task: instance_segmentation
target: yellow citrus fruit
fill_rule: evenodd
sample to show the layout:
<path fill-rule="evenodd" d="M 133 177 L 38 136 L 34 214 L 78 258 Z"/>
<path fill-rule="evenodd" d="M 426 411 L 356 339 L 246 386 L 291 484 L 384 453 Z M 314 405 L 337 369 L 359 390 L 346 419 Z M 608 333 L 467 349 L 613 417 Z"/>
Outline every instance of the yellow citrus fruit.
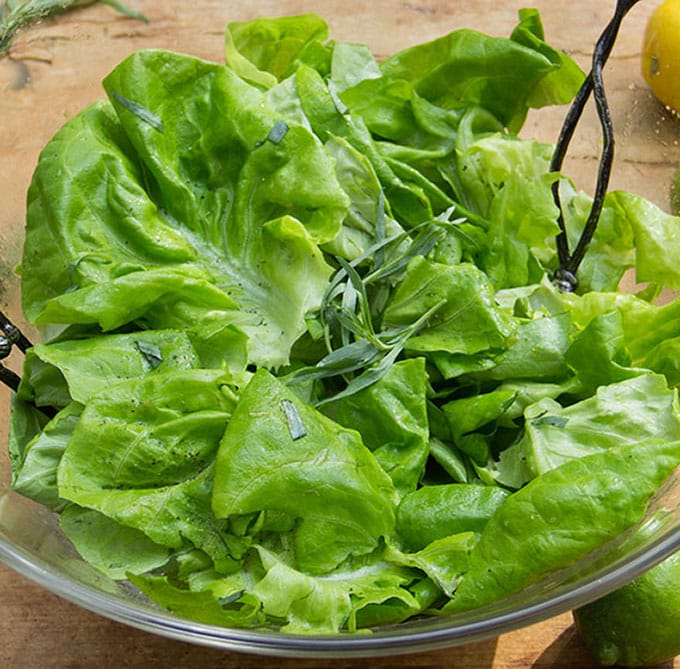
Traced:
<path fill-rule="evenodd" d="M 677 112 L 680 110 L 680 0 L 664 0 L 653 12 L 647 24 L 642 47 L 642 74 L 652 91 L 661 103 Z"/>
<path fill-rule="evenodd" d="M 577 630 L 585 644 L 592 652 L 598 662 L 604 666 L 647 667 L 665 662 L 680 653 L 680 553 L 676 553 L 627 585 L 605 597 L 574 611 L 573 615 Z"/>

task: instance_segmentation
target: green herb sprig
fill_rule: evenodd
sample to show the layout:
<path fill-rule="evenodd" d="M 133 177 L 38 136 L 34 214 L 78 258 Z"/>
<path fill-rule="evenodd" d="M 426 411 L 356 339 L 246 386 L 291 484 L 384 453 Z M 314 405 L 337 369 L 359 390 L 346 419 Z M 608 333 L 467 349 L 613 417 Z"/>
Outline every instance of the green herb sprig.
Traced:
<path fill-rule="evenodd" d="M 122 14 L 145 22 L 149 20 L 140 12 L 130 8 L 116 0 L 7 0 L 0 4 L 0 57 L 5 56 L 9 51 L 12 39 L 17 32 L 38 20 L 60 14 L 70 10 L 94 4 L 98 1 L 111 7 Z"/>
<path fill-rule="evenodd" d="M 433 220 L 424 222 L 410 230 L 384 238 L 384 226 L 377 226 L 375 243 L 361 256 L 350 262 L 338 257 L 334 258 L 340 267 L 330 281 L 320 307 L 308 317 L 308 329 L 314 338 L 323 339 L 328 352 L 317 364 L 296 370 L 284 379 L 290 384 L 308 383 L 341 376 L 347 384 L 345 388 L 329 397 L 317 399 L 316 406 L 350 396 L 374 384 L 382 378 L 402 353 L 408 340 L 424 328 L 432 316 L 444 305 L 445 301 L 438 302 L 411 324 L 398 328 L 382 329 L 381 324 L 384 303 L 378 296 L 385 290 L 389 291 L 389 284 L 402 276 L 411 260 L 417 256 L 426 256 L 449 234 L 461 235 L 468 244 L 474 244 L 459 227 L 465 218 L 450 220 L 456 208 L 452 207 Z M 385 217 L 382 207 L 380 219 Z M 361 272 L 366 265 L 369 269 Z"/>

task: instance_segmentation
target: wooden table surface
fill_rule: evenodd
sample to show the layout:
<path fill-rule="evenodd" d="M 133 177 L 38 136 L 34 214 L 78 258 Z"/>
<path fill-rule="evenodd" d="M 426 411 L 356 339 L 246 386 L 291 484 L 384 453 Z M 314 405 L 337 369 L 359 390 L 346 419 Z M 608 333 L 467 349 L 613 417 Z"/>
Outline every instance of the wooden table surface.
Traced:
<path fill-rule="evenodd" d="M 406 45 L 430 39 L 458 27 L 472 27 L 492 34 L 507 35 L 515 24 L 518 8 L 531 5 L 540 9 L 548 39 L 587 67 L 593 43 L 613 10 L 614 0 L 536 0 L 532 2 L 493 0 L 413 0 L 406 2 L 334 0 L 325 2 L 298 0 L 261 1 L 215 0 L 127 0 L 127 4 L 147 14 L 148 24 L 122 17 L 103 5 L 93 6 L 44 22 L 17 37 L 9 58 L 0 61 L 0 256 L 0 288 L 4 285 L 2 308 L 17 314 L 15 283 L 5 272 L 19 260 L 25 193 L 39 150 L 64 121 L 92 101 L 101 97 L 100 79 L 127 54 L 141 47 L 169 48 L 212 59 L 221 58 L 224 25 L 231 20 L 315 11 L 329 20 L 332 37 L 369 44 L 378 57 L 385 56 Z M 74 606 L 0 565 L 0 667 L 218 667 L 233 668 L 389 667 L 595 667 L 576 635 L 569 613 L 494 639 L 432 652 L 368 660 L 300 660 L 237 654 L 171 641 L 117 623 Z M 638 71 L 643 26 L 658 0 L 644 0 L 629 14 L 605 74 L 618 143 L 612 186 L 638 192 L 667 209 L 670 178 L 680 159 L 680 121 L 655 102 Z M 580 186 L 592 192 L 600 139 L 596 119 L 586 115 L 569 155 L 566 168 Z M 556 141 L 565 109 L 532 112 L 522 134 L 544 141 Z M 8 393 L 0 391 L 0 406 L 6 406 Z M 679 661 L 665 665 L 680 667 Z"/>

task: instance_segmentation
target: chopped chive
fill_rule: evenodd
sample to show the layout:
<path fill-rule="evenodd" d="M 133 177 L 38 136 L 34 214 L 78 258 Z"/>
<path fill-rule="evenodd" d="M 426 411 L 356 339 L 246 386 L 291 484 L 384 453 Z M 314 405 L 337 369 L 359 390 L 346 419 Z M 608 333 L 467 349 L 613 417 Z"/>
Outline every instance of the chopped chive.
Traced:
<path fill-rule="evenodd" d="M 287 422 L 291 438 L 295 441 L 306 436 L 307 432 L 306 428 L 298 411 L 294 403 L 286 399 L 281 399 L 280 404 Z"/>
<path fill-rule="evenodd" d="M 157 368 L 163 361 L 163 358 L 161 350 L 157 345 L 140 340 L 136 341 L 136 345 L 145 360 L 150 366 L 153 369 Z"/>
<path fill-rule="evenodd" d="M 267 139 L 274 144 L 279 144 L 283 139 L 289 130 L 289 126 L 287 124 L 284 120 L 279 120 L 272 128 L 269 133 Z"/>
<path fill-rule="evenodd" d="M 115 91 L 112 91 L 112 97 L 121 105 L 144 122 L 162 134 L 164 131 L 164 127 L 162 119 L 158 116 L 140 104 L 131 100 Z"/>
<path fill-rule="evenodd" d="M 232 593 L 229 595 L 222 597 L 218 597 L 217 600 L 222 607 L 227 606 L 239 600 L 244 594 L 245 590 L 241 589 Z"/>

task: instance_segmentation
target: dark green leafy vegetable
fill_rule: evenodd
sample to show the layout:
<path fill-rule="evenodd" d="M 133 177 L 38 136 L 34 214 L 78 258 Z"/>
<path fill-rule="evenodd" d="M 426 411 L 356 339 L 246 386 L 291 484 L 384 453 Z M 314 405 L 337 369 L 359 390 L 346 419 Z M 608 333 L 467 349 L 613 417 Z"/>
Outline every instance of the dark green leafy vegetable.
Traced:
<path fill-rule="evenodd" d="M 664 286 L 679 287 L 677 220 L 630 193 L 608 194 L 596 234 L 581 266 L 577 293 L 561 293 L 550 280 L 560 263 L 554 239 L 560 230 L 552 187 L 558 187 L 570 242 L 582 232 L 592 200 L 549 166 L 553 148 L 516 136 L 528 109 L 571 100 L 585 76 L 569 58 L 546 43 L 538 14 L 526 9 L 509 39 L 460 30 L 377 63 L 367 46 L 331 41 L 325 21 L 312 14 L 228 25 L 224 65 L 165 51 L 145 50 L 128 57 L 103 82 L 108 96 L 71 119 L 42 152 L 28 195 L 26 240 L 21 270 L 24 311 L 30 320 L 60 334 L 28 350 L 13 406 L 10 447 L 15 489 L 61 513 L 61 528 L 84 557 L 111 578 L 125 578 L 170 611 L 207 624 L 276 627 L 292 633 L 337 633 L 492 603 L 582 558 L 642 520 L 649 499 L 679 463 L 680 301 L 659 307 L 649 300 Z M 616 292 L 623 273 L 632 268 L 652 286 L 637 297 Z"/>

